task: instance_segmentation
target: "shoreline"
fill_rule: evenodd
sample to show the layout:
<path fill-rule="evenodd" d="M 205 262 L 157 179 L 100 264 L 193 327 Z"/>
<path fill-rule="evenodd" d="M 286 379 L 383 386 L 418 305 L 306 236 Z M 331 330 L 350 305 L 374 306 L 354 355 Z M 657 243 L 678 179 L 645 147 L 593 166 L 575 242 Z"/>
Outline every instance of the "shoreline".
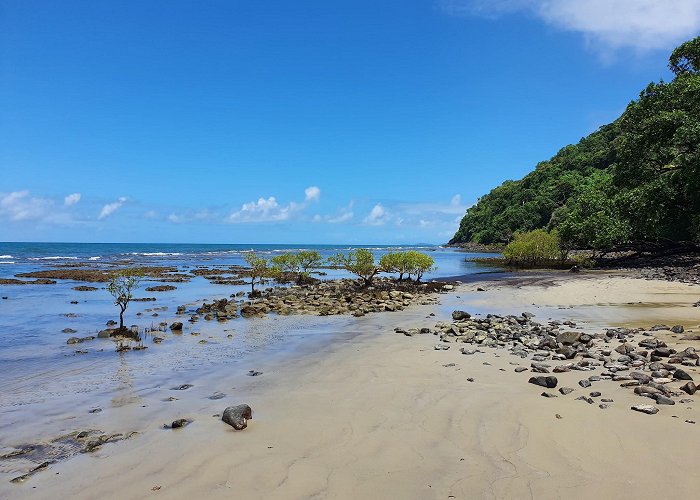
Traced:
<path fill-rule="evenodd" d="M 437 320 L 448 320 L 452 309 L 515 314 L 531 309 L 539 322 L 548 317 L 575 317 L 588 330 L 617 324 L 632 316 L 649 327 L 656 319 L 684 324 L 697 332 L 699 309 L 690 307 L 700 287 L 596 274 L 561 277 L 529 277 L 524 280 L 482 281 L 460 285 L 453 293 L 439 295 L 441 305 L 415 305 L 401 311 L 356 318 L 345 316 L 326 318 L 324 328 L 332 333 L 314 339 L 324 341 L 322 350 L 307 342 L 304 351 L 249 367 L 264 372 L 260 377 L 247 377 L 235 364 L 219 364 L 193 378 L 195 385 L 167 407 L 157 403 L 170 392 L 168 387 L 152 387 L 138 396 L 149 408 L 132 401 L 99 414 L 102 421 L 116 423 L 125 413 L 145 427 L 140 435 L 51 466 L 20 486 L 0 480 L 0 493 L 3 497 L 30 493 L 38 498 L 53 495 L 89 498 L 112 491 L 126 481 L 125 498 L 141 498 L 153 494 L 151 487 L 160 486 L 157 494 L 172 498 L 207 493 L 217 498 L 229 491 L 245 491 L 244 498 L 301 498 L 314 494 L 345 499 L 362 490 L 372 499 L 379 492 L 409 498 L 444 498 L 441 493 L 487 497 L 517 496 L 541 482 L 543 475 L 527 468 L 515 480 L 494 453 L 494 446 L 515 463 L 508 450 L 519 438 L 519 425 L 540 436 L 540 424 L 549 426 L 553 414 L 537 394 L 512 372 L 511 357 L 499 352 L 467 357 L 456 351 L 434 352 L 435 337 L 423 335 L 411 339 L 393 332 L 394 326 L 433 326 Z M 626 425 L 641 426 L 641 432 L 664 432 L 672 442 L 698 429 L 685 423 L 678 432 L 656 416 L 639 415 L 652 420 L 641 421 L 624 406 L 607 410 Z M 211 415 L 221 412 L 225 405 L 246 402 L 253 407 L 253 419 L 246 431 L 234 432 Z M 559 443 L 544 434 L 544 451 L 533 459 L 546 462 L 558 453 L 568 459 L 583 442 L 569 439 L 556 453 L 552 448 Z M 570 430 L 570 418 L 580 423 L 586 409 L 560 397 L 558 401 L 565 409 L 563 426 Z M 205 398 L 217 389 L 215 381 L 236 389 L 235 395 L 216 402 Z M 177 417 L 195 419 L 186 429 L 163 431 L 160 426 Z M 473 467 L 497 481 L 489 486 L 481 478 L 471 485 L 465 483 L 466 476 L 474 480 Z M 588 415 L 632 440 L 605 415 Z M 461 415 L 463 398 L 476 404 L 475 415 Z M 638 493 L 650 488 L 647 479 L 617 466 L 640 481 Z M 595 490 L 590 474 L 584 488 L 561 490 L 591 493 Z M 685 495 L 700 486 L 695 481 L 677 490 Z M 467 469 L 451 461 L 458 455 L 471 465 Z M 636 305 L 615 296 L 621 293 L 644 304 Z M 459 371 L 468 371 L 477 382 L 467 382 Z M 348 461 L 340 455 L 363 457 L 363 461 Z M 534 489 L 546 497 L 553 496 L 539 486 Z M 567 470 L 583 482 L 580 471 Z M 604 478 L 604 471 L 599 469 L 593 477 Z M 610 442 L 597 443 L 606 451 Z M 475 292 L 477 282 L 485 291 Z M 324 480 L 335 475 L 336 481 Z"/>

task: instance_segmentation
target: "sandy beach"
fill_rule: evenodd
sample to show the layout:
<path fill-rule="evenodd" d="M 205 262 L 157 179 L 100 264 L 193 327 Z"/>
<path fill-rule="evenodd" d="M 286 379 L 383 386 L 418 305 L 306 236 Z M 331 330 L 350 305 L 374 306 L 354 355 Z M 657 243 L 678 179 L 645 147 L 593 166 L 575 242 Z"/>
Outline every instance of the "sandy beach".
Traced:
<path fill-rule="evenodd" d="M 699 286 L 646 280 L 599 272 L 526 278 L 517 282 L 479 282 L 459 285 L 453 292 L 439 295 L 440 304 L 354 318 L 328 318 L 319 328 L 335 334 L 312 348 L 304 347 L 291 355 L 221 365 L 184 380 L 161 381 L 123 401 L 112 400 L 99 416 L 99 427 L 107 432 L 138 431 L 138 435 L 52 465 L 22 484 L 10 484 L 11 474 L 2 473 L 1 498 L 367 498 L 691 498 L 698 495 L 700 479 L 695 472 L 695 444 L 700 436 L 697 409 L 693 402 L 660 407 L 658 415 L 647 415 L 629 410 L 632 405 L 652 402 L 611 381 L 596 382 L 589 390 L 577 386 L 581 372 L 558 373 L 560 384 L 577 388 L 577 392 L 555 398 L 541 398 L 542 387 L 526 383 L 532 372 L 515 373 L 515 365 L 530 366 L 530 360 L 513 356 L 506 349 L 486 348 L 465 357 L 454 343 L 448 350 L 434 350 L 439 339 L 430 334 L 409 337 L 394 332 L 394 328 L 432 327 L 458 309 L 478 313 L 515 314 L 530 311 L 542 324 L 551 319 L 576 321 L 576 331 L 599 332 L 605 327 L 683 325 L 687 332 L 700 332 Z M 246 402 L 253 408 L 253 419 L 244 431 L 235 431 L 218 417 L 226 406 Z M 662 330 L 653 334 L 675 349 L 700 348 L 700 341 L 680 340 L 681 335 Z M 612 401 L 605 410 L 574 398 L 594 389 Z M 162 429 L 175 418 L 190 418 L 193 423 L 182 429 Z M 194 387 L 175 393 L 169 386 L 190 382 Z M 228 395 L 222 400 L 207 399 L 216 390 Z M 683 367 L 698 381 L 698 367 Z M 261 376 L 246 377 L 246 369 L 261 370 Z M 88 425 L 84 416 L 75 420 L 76 427 Z M 37 415 L 37 426 L 51 415 Z M 176 401 L 163 401 L 174 394 Z"/>

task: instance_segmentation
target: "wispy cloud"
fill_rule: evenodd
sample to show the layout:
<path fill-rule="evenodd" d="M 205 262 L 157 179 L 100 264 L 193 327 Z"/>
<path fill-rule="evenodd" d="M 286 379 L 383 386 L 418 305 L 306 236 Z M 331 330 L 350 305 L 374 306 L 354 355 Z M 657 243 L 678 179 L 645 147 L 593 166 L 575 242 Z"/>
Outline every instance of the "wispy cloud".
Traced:
<path fill-rule="evenodd" d="M 456 15 L 478 15 L 492 18 L 519 12 L 533 15 L 545 23 L 558 29 L 582 34 L 588 44 L 605 55 L 624 48 L 642 51 L 671 48 L 679 42 L 697 35 L 700 30 L 700 1 L 696 0 L 442 0 L 442 6 L 446 12 Z"/>
<path fill-rule="evenodd" d="M 49 214 L 49 210 L 53 204 L 52 200 L 32 196 L 28 190 L 24 190 L 7 193 L 0 193 L 0 217 L 6 218 L 12 221 L 18 221 L 37 220 L 42 219 Z"/>
<path fill-rule="evenodd" d="M 71 206 L 76 204 L 80 201 L 81 197 L 81 193 L 74 193 L 67 195 L 64 199 L 64 205 L 67 206 Z"/>
<path fill-rule="evenodd" d="M 100 212 L 98 216 L 98 220 L 101 220 L 111 215 L 120 208 L 126 203 L 127 199 L 126 197 L 120 197 L 117 201 L 104 205 Z"/>

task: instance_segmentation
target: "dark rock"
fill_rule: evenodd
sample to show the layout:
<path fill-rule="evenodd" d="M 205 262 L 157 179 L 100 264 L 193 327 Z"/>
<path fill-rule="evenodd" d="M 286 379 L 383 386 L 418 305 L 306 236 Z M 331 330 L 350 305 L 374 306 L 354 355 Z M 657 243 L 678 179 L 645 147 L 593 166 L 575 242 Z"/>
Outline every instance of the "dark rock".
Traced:
<path fill-rule="evenodd" d="M 664 405 L 675 405 L 675 401 L 672 399 L 662 394 L 658 394 L 653 398 L 656 400 L 657 404 Z"/>
<path fill-rule="evenodd" d="M 559 392 L 563 395 L 567 395 L 572 392 L 574 392 L 575 389 L 568 387 L 561 387 L 560 389 L 559 387 Z"/>
<path fill-rule="evenodd" d="M 191 420 L 187 419 L 177 419 L 172 422 L 170 428 L 173 429 L 183 428 L 191 423 Z"/>
<path fill-rule="evenodd" d="M 157 286 L 148 287 L 144 290 L 151 292 L 155 292 L 170 291 L 177 289 L 177 287 L 170 285 L 159 285 Z"/>
<path fill-rule="evenodd" d="M 471 316 L 469 312 L 458 310 L 456 310 L 452 312 L 452 319 L 456 321 L 460 321 L 465 320 L 471 318 Z"/>
<path fill-rule="evenodd" d="M 194 386 L 190 384 L 182 384 L 182 385 L 174 387 L 170 390 L 186 390 Z"/>
<path fill-rule="evenodd" d="M 601 392 L 595 391 L 594 391 L 590 393 L 590 397 L 600 397 L 602 395 Z"/>
<path fill-rule="evenodd" d="M 677 368 L 673 374 L 673 378 L 679 380 L 687 380 L 691 381 L 693 380 L 691 376 L 685 371 L 679 368 L 678 370 Z"/>
<path fill-rule="evenodd" d="M 548 388 L 554 388 L 557 386 L 558 382 L 557 378 L 553 376 L 537 376 L 535 377 L 531 377 L 528 381 L 529 383 L 540 386 Z"/>
<path fill-rule="evenodd" d="M 227 407 L 222 414 L 222 421 L 230 425 L 237 430 L 241 430 L 247 428 L 247 420 L 252 419 L 252 411 L 250 406 L 246 404 L 241 404 L 236 406 Z"/>
<path fill-rule="evenodd" d="M 554 398 L 558 397 L 557 395 L 552 393 L 547 392 L 543 392 L 542 391 L 541 396 L 548 398 Z"/>
<path fill-rule="evenodd" d="M 697 390 L 696 384 L 694 382 L 690 381 L 680 387 L 680 389 L 690 395 L 694 395 Z"/>
<path fill-rule="evenodd" d="M 182 322 L 174 322 L 170 325 L 170 329 L 173 331 L 182 331 L 183 327 L 183 326 Z"/>
<path fill-rule="evenodd" d="M 253 370 L 248 370 L 250 371 L 246 374 L 249 376 L 258 376 L 263 374 L 264 373 L 259 371 Z"/>
<path fill-rule="evenodd" d="M 586 388 L 591 386 L 591 384 L 590 380 L 586 379 L 583 379 L 578 382 L 578 383 L 582 388 Z"/>
<path fill-rule="evenodd" d="M 519 373 L 529 370 L 526 367 L 522 366 L 517 366 L 514 371 L 517 373 Z"/>
<path fill-rule="evenodd" d="M 75 330 L 71 328 L 66 328 L 62 330 L 62 332 L 67 334 L 76 333 L 76 330 Z"/>
<path fill-rule="evenodd" d="M 678 334 L 683 333 L 684 331 L 684 327 L 681 325 L 674 325 L 671 329 L 672 332 Z"/>

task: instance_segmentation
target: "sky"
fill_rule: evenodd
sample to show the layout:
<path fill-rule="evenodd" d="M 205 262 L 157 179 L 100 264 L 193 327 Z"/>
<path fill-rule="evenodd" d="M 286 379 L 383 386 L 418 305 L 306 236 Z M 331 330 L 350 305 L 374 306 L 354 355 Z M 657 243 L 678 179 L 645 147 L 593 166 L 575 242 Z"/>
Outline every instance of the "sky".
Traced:
<path fill-rule="evenodd" d="M 666 63 L 672 48 L 700 33 L 700 0 L 311 0 L 307 1 L 181 0 L 0 0 L 0 241 L 401 244 L 446 242 L 454 233 L 465 210 L 503 180 L 520 178 L 560 149 L 615 119 L 649 82 L 672 78 Z"/>

